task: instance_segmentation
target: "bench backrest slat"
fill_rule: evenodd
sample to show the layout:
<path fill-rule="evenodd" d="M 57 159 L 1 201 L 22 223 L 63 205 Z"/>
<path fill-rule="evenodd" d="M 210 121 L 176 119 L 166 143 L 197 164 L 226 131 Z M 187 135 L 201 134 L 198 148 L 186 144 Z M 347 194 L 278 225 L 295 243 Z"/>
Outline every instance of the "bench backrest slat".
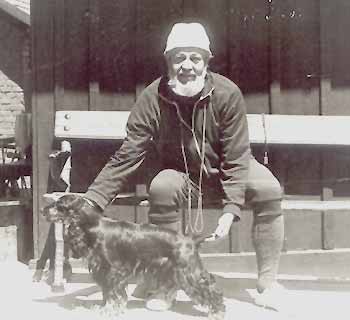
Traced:
<path fill-rule="evenodd" d="M 251 143 L 255 143 L 259 144 L 267 142 L 269 144 L 287 144 L 310 145 L 350 145 L 350 116 L 285 115 L 272 115 L 248 114 L 248 122 L 250 138 Z M 129 111 L 57 111 L 55 123 L 55 137 L 63 139 L 106 139 L 119 140 L 124 138 L 126 134 L 125 127 L 129 115 Z"/>
<path fill-rule="evenodd" d="M 119 140 L 124 138 L 126 134 L 125 126 L 129 115 L 128 111 L 56 111 L 55 128 L 55 138 L 74 139 L 104 139 Z"/>

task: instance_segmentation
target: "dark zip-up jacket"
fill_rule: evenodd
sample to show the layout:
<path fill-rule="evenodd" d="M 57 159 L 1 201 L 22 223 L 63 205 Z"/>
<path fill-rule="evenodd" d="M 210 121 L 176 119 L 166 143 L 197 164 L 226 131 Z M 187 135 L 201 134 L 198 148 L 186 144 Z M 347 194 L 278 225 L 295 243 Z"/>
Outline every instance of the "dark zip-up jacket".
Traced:
<path fill-rule="evenodd" d="M 131 111 L 127 124 L 127 135 L 122 145 L 101 171 L 86 193 L 86 197 L 94 201 L 103 209 L 118 194 L 131 175 L 139 168 L 146 158 L 150 143 L 154 143 L 157 150 L 161 169 L 174 169 L 185 172 L 185 165 L 180 145 L 184 145 L 190 176 L 195 178 L 199 176 L 200 164 L 200 151 L 196 146 L 195 139 L 201 149 L 204 113 L 206 111 L 205 138 L 205 164 L 204 173 L 207 179 L 213 176 L 218 177 L 224 190 L 224 204 L 223 213 L 230 212 L 240 217 L 240 208 L 244 202 L 249 160 L 251 154 L 249 140 L 245 104 L 241 91 L 234 83 L 225 77 L 212 72 L 208 72 L 204 89 L 193 105 L 189 115 L 173 97 L 168 87 L 166 77 L 161 77 L 149 85 L 140 95 Z"/>

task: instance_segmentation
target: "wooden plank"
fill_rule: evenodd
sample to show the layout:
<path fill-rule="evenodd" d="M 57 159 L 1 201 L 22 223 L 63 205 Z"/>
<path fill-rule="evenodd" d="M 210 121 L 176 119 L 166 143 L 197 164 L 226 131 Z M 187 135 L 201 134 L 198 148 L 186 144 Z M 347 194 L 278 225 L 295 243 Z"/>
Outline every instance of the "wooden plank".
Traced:
<path fill-rule="evenodd" d="M 287 114 L 319 114 L 319 48 L 319 2 L 316 0 L 305 1 L 301 0 L 287 0 L 276 4 L 272 4 L 274 11 L 272 15 L 271 23 L 273 28 L 279 28 L 279 48 L 275 49 L 279 51 L 279 81 L 281 100 L 278 104 L 273 104 L 272 113 Z M 274 41 L 278 41 L 274 36 L 271 40 L 274 46 Z M 274 57 L 271 61 L 272 68 L 275 63 Z"/>
<path fill-rule="evenodd" d="M 320 76 L 321 92 L 320 98 L 321 104 L 321 114 L 330 115 L 345 115 L 349 114 L 348 102 L 350 97 L 347 88 L 349 87 L 350 81 L 345 70 L 349 70 L 349 59 L 347 58 L 350 52 L 350 46 L 346 36 L 338 30 L 349 27 L 349 22 L 350 6 L 348 1 L 340 1 L 330 3 L 322 0 L 320 3 L 320 12 L 321 72 Z M 322 164 L 323 198 L 330 198 L 334 196 L 348 196 L 350 174 L 348 165 L 350 158 L 350 154 L 348 150 L 344 150 L 339 149 L 335 153 L 322 153 Z M 337 223 L 332 212 L 327 211 L 323 213 L 323 232 L 324 248 L 331 249 L 337 246 L 337 234 L 336 227 Z M 329 21 L 334 21 L 330 27 Z"/>
<path fill-rule="evenodd" d="M 31 113 L 32 109 L 32 100 L 31 102 L 32 96 L 32 62 L 31 58 L 32 46 L 30 36 L 30 32 L 29 27 L 26 31 L 26 37 L 23 41 L 22 54 L 22 60 L 23 88 L 24 99 L 25 111 L 27 113 Z"/>
<path fill-rule="evenodd" d="M 21 204 L 21 201 L 17 200 L 1 200 L 0 203 L 0 207 L 18 206 L 22 205 Z"/>
<path fill-rule="evenodd" d="M 322 215 L 321 211 L 317 210 L 318 205 L 312 206 L 311 204 L 303 203 L 301 204 L 305 207 L 299 206 L 299 209 L 289 209 L 284 211 L 285 227 L 285 232 L 284 251 L 299 250 L 322 249 Z M 294 206 L 298 208 L 298 205 Z"/>
<path fill-rule="evenodd" d="M 227 10 L 228 12 L 227 25 L 228 23 L 227 30 L 228 35 L 227 38 L 227 46 L 229 63 L 228 65 L 227 76 L 232 80 L 238 85 L 240 85 L 241 70 L 240 66 L 241 48 L 241 34 L 240 30 L 241 24 L 240 18 L 241 20 L 241 1 L 237 1 L 234 5 L 231 6 L 232 2 L 228 2 L 228 6 Z"/>
<path fill-rule="evenodd" d="M 26 12 L 25 11 L 20 9 L 16 6 L 7 1 L 0 1 L 0 9 L 4 11 L 15 18 L 23 23 L 28 26 L 30 26 L 30 15 Z"/>
<path fill-rule="evenodd" d="M 103 111 L 105 112 L 95 111 L 78 112 L 72 111 L 56 112 L 55 133 L 56 138 L 104 139 L 123 139 L 126 134 L 125 126 L 129 115 L 129 111 L 120 111 L 116 112 L 112 111 Z"/>
<path fill-rule="evenodd" d="M 269 9 L 266 18 L 269 30 L 268 47 L 269 45 L 269 58 L 270 80 L 270 113 L 279 113 L 279 109 L 283 104 L 282 96 L 281 91 L 281 81 L 282 77 L 281 72 L 281 41 L 282 43 L 281 27 L 282 23 L 281 18 L 281 3 L 277 4 L 271 1 L 268 3 Z"/>
<path fill-rule="evenodd" d="M 253 0 L 243 0 L 239 1 L 232 1 L 228 2 L 229 10 L 232 13 L 229 20 L 233 19 L 229 35 L 233 46 L 236 46 L 235 42 L 238 42 L 236 49 L 232 48 L 230 53 L 234 55 L 230 58 L 229 63 L 239 65 L 235 68 L 239 70 L 239 78 L 236 82 L 243 92 L 249 113 L 270 113 L 269 102 L 269 53 L 269 25 L 267 20 L 269 3 L 265 1 Z M 232 50 L 239 50 L 233 54 Z"/>
<path fill-rule="evenodd" d="M 54 25 L 54 80 L 54 92 L 55 106 L 55 110 L 63 110 L 64 102 L 64 86 L 65 66 L 62 60 L 65 55 L 65 1 L 54 1 L 54 10 L 55 14 Z"/>
<path fill-rule="evenodd" d="M 320 77 L 320 114 L 331 114 L 330 110 L 332 105 L 331 96 L 331 81 L 332 59 L 332 34 L 333 26 L 331 29 L 328 22 L 333 19 L 332 14 L 332 5 L 326 0 L 320 0 Z"/>
<path fill-rule="evenodd" d="M 229 67 L 228 50 L 228 27 L 227 18 L 229 14 L 227 8 L 228 4 L 226 0 L 218 0 L 214 1 L 208 0 L 197 0 L 192 2 L 191 8 L 185 0 L 184 16 L 193 19 L 193 21 L 198 21 L 202 23 L 205 28 L 210 40 L 210 45 L 213 56 L 212 60 L 210 62 L 210 69 L 215 72 L 225 75 L 227 75 Z"/>
<path fill-rule="evenodd" d="M 323 116 L 281 115 L 269 115 L 247 114 L 248 120 L 250 139 L 251 143 L 259 143 L 293 145 L 318 145 L 341 146 L 350 145 L 350 134 L 349 117 L 345 116 Z M 55 136 L 60 138 L 101 139 L 121 139 L 125 137 L 125 126 L 130 112 L 124 111 L 120 112 L 110 111 L 97 112 L 91 111 L 84 112 L 67 110 L 58 112 L 56 114 Z"/>
<path fill-rule="evenodd" d="M 49 165 L 47 157 L 52 149 L 54 122 L 54 98 L 53 93 L 54 89 L 53 76 L 53 70 L 54 54 L 52 45 L 54 40 L 53 21 L 53 3 L 41 0 L 37 0 L 32 2 L 31 14 L 33 18 L 32 30 L 33 52 L 33 107 L 32 111 L 33 115 L 33 215 L 34 249 L 34 254 L 37 258 L 43 247 L 48 229 L 46 221 L 41 217 L 40 210 L 43 205 L 42 195 L 47 191 L 49 171 Z"/>
<path fill-rule="evenodd" d="M 100 76 L 103 74 L 100 69 L 99 48 L 100 50 L 100 33 L 99 35 L 100 27 L 100 21 L 99 2 L 96 0 L 89 0 L 89 18 L 88 33 L 89 63 L 88 61 L 89 69 L 88 73 L 89 75 L 89 110 L 98 110 L 99 103 L 100 89 Z"/>
<path fill-rule="evenodd" d="M 329 116 L 297 115 L 291 115 L 287 116 L 279 115 L 269 115 L 266 119 L 266 128 L 267 140 L 269 144 L 300 144 L 323 145 L 349 145 L 350 141 L 349 130 L 349 118 L 342 116 Z"/>
<path fill-rule="evenodd" d="M 101 110 L 130 110 L 135 101 L 136 79 L 136 74 L 138 71 L 135 67 L 135 57 L 136 53 L 135 44 L 135 28 L 136 22 L 135 18 L 136 6 L 136 0 L 124 1 L 95 1 L 99 5 L 98 12 L 99 25 L 95 29 L 95 39 L 99 44 L 96 51 L 99 67 L 98 78 L 99 76 L 99 103 L 96 109 Z"/>
<path fill-rule="evenodd" d="M 350 200 L 339 200 L 325 201 L 319 200 L 321 201 L 311 200 L 282 200 L 282 210 L 292 210 L 293 214 L 299 213 L 303 213 L 303 210 L 310 211 L 324 211 L 328 210 L 339 211 L 350 210 Z M 66 194 L 65 192 L 54 192 L 50 193 L 44 194 L 44 198 L 56 200 L 60 197 Z M 136 196 L 136 193 L 131 192 L 129 193 L 123 193 L 117 197 L 121 198 L 119 199 L 132 197 Z M 83 194 L 78 192 L 72 192 L 72 194 Z"/>
<path fill-rule="evenodd" d="M 350 239 L 349 234 L 350 222 L 350 218 L 349 211 L 347 208 L 346 210 L 340 211 L 331 211 L 328 213 L 333 215 L 333 244 L 334 244 L 333 248 L 350 248 Z"/>
<path fill-rule="evenodd" d="M 316 278 L 331 279 L 336 279 L 349 278 L 350 250 L 348 249 L 338 249 L 336 250 L 299 250 L 282 253 L 279 269 L 279 274 L 294 275 L 312 276 Z M 202 254 L 202 258 L 205 266 L 211 271 L 220 272 L 237 272 L 245 274 L 250 273 L 256 274 L 256 265 L 255 252 L 250 253 L 226 254 Z"/>
<path fill-rule="evenodd" d="M 88 43 L 89 37 L 88 33 L 90 17 L 89 10 L 89 0 L 73 1 L 75 0 L 66 0 L 64 3 L 66 9 L 64 12 L 64 45 L 65 50 L 64 55 L 60 58 L 60 62 L 64 64 L 64 86 L 65 90 L 64 95 L 64 109 L 88 110 L 89 100 L 89 48 Z"/>
<path fill-rule="evenodd" d="M 322 179 L 322 190 L 321 199 L 326 201 L 333 199 L 334 193 L 332 187 L 335 183 L 328 179 L 334 178 L 334 171 L 335 167 L 331 164 L 334 157 L 331 153 L 327 153 L 324 151 L 321 153 L 322 167 L 321 175 Z M 335 247 L 334 238 L 334 215 L 327 211 L 323 211 L 322 216 L 322 231 L 323 249 L 332 249 Z"/>
<path fill-rule="evenodd" d="M 163 52 L 165 48 L 166 40 L 173 24 L 179 21 L 183 16 L 183 5 L 188 1 L 176 0 L 161 1 L 157 0 L 148 0 L 146 6 L 142 0 L 138 0 L 136 4 L 136 35 L 135 39 L 136 65 L 136 90 L 138 95 L 142 90 L 146 86 L 161 75 L 166 73 Z"/>
<path fill-rule="evenodd" d="M 322 92 L 321 96 L 322 106 L 322 113 L 329 115 L 349 115 L 350 113 L 348 106 L 350 102 L 350 94 L 348 89 L 350 85 L 350 79 L 348 71 L 350 68 L 350 63 L 348 58 L 350 53 L 350 43 L 348 40 L 348 35 L 341 30 L 348 30 L 350 26 L 349 22 L 350 10 L 350 3 L 346 0 L 341 0 L 334 2 L 329 2 L 322 0 L 320 3 L 321 54 L 322 70 L 321 78 Z M 329 21 L 333 22 L 330 26 Z"/>

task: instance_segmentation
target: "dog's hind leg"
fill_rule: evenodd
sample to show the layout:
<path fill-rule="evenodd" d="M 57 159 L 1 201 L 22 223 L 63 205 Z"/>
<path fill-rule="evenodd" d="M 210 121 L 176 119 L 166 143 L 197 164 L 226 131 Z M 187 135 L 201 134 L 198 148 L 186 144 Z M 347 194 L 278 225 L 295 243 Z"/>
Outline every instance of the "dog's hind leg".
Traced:
<path fill-rule="evenodd" d="M 179 289 L 176 279 L 175 275 L 176 273 L 175 268 L 172 262 L 168 261 L 168 263 L 164 264 L 159 268 L 153 271 L 153 282 L 156 288 L 148 298 L 146 303 L 146 307 L 151 310 L 158 311 L 164 311 L 170 309 L 174 303 L 176 299 L 177 290 Z"/>

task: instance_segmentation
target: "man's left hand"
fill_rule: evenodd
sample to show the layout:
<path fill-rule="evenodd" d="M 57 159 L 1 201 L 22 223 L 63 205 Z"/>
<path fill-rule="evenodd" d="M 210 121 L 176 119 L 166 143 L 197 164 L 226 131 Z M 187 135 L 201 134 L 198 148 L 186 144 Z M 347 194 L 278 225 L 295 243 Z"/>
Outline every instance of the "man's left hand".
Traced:
<path fill-rule="evenodd" d="M 209 237 L 208 237 L 206 241 L 213 241 L 219 238 L 220 238 L 224 237 L 228 235 L 233 221 L 234 219 L 234 214 L 230 213 L 225 213 L 219 218 L 217 227 L 214 233 Z"/>

